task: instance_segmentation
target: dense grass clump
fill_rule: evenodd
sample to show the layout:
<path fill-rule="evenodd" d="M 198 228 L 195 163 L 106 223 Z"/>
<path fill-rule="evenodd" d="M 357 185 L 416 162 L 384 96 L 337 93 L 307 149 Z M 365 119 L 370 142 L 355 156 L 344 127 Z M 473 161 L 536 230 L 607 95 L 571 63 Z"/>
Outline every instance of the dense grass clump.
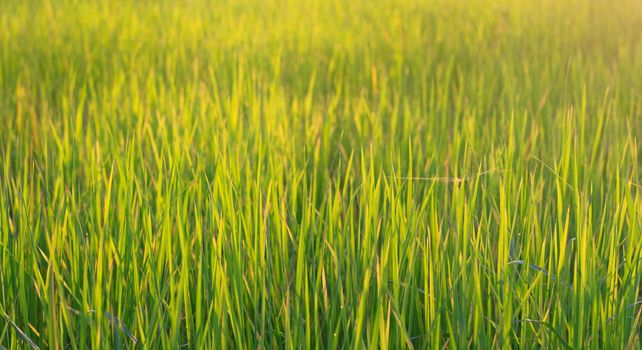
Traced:
<path fill-rule="evenodd" d="M 642 4 L 635 0 L 494 0 L 490 1 L 400 0 L 84 1 L 62 0 L 2 0 L 0 4 L 0 346 L 10 349 L 209 348 L 595 348 L 642 347 L 642 161 L 639 138 L 642 133 Z"/>

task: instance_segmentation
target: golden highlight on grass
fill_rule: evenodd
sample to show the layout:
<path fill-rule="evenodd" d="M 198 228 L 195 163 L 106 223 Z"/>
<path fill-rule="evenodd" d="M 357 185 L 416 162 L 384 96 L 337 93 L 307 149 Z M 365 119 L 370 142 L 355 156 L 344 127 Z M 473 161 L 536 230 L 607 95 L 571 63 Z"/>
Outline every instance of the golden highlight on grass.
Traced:
<path fill-rule="evenodd" d="M 641 347 L 642 208 L 639 141 L 642 130 L 642 6 L 638 1 L 532 0 L 447 1 L 443 0 L 328 0 L 152 1 L 0 0 L 0 346 L 9 349 L 94 349 L 417 348 L 569 348 L 620 349 Z"/>

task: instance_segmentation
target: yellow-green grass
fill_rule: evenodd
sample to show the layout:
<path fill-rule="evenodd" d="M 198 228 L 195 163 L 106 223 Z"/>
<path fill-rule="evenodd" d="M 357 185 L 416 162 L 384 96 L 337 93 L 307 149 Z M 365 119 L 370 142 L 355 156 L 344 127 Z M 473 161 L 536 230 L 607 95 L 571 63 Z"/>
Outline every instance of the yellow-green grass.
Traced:
<path fill-rule="evenodd" d="M 642 133 L 642 4 L 636 0 L 480 0 L 140 1 L 2 0 L 0 10 L 0 345 L 8 349 L 165 348 L 358 348 L 641 348 L 642 209 L 639 138 Z"/>

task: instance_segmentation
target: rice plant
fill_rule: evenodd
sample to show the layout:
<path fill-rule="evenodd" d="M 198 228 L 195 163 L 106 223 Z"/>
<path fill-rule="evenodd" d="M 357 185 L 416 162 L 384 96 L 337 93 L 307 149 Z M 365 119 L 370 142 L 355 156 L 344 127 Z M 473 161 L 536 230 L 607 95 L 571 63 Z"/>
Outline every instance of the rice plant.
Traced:
<path fill-rule="evenodd" d="M 327 0 L 153 1 L 4 0 L 0 2 L 0 345 L 7 349 L 210 349 L 567 348 L 642 348 L 642 159 L 638 140 L 642 132 L 642 4 L 636 0 L 470 0 Z"/>

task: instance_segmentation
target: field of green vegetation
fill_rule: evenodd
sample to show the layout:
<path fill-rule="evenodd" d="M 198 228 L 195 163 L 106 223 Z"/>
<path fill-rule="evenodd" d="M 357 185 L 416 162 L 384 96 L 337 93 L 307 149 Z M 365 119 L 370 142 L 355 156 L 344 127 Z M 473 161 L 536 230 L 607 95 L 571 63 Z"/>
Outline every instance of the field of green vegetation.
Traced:
<path fill-rule="evenodd" d="M 0 346 L 7 349 L 216 348 L 250 349 L 525 348 L 633 348 L 642 346 L 642 198 L 642 4 L 637 0 L 398 0 L 84 1 L 62 0 L 2 0 L 0 6 Z"/>

